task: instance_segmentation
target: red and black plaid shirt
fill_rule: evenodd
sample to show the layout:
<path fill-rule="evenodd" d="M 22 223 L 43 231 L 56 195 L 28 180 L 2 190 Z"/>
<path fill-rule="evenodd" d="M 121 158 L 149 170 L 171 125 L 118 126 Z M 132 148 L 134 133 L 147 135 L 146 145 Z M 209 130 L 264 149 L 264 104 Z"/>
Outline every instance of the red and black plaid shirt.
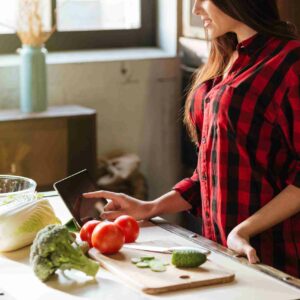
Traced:
<path fill-rule="evenodd" d="M 173 187 L 192 205 L 192 213 L 202 219 L 202 231 L 204 236 L 225 246 L 227 236 L 234 227 L 252 215 L 290 184 L 300 187 L 300 40 L 285 41 L 259 33 L 237 45 L 239 56 L 225 79 L 218 78 L 202 83 L 195 93 L 191 109 L 191 117 L 196 127 L 198 135 L 198 160 L 197 167 L 192 177 L 183 180 Z M 261 261 L 298 277 L 300 273 L 300 212 L 298 214 L 255 237 L 250 241 L 257 251 Z"/>

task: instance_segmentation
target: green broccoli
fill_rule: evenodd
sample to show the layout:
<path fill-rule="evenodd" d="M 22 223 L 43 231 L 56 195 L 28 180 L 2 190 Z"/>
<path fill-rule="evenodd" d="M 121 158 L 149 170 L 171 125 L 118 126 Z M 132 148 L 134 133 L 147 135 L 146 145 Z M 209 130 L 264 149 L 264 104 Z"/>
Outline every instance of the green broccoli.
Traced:
<path fill-rule="evenodd" d="M 40 231 L 39 231 L 31 247 L 30 256 L 30 262 L 33 266 L 33 269 L 36 275 L 40 280 L 45 281 L 49 279 L 52 274 L 54 274 L 57 269 L 65 270 L 72 269 L 80 270 L 90 276 L 95 276 L 99 268 L 99 264 L 87 258 L 83 253 L 79 246 L 75 243 L 75 238 L 64 225 L 49 225 Z"/>

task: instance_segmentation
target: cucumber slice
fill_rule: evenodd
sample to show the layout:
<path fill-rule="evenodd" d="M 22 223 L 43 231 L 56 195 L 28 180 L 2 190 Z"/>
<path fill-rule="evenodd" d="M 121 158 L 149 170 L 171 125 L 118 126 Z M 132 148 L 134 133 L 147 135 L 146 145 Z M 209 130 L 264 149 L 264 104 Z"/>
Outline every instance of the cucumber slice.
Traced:
<path fill-rule="evenodd" d="M 135 258 L 131 258 L 131 262 L 137 266 L 139 268 L 151 268 L 152 271 L 157 272 L 161 272 L 166 271 L 166 266 L 170 264 L 165 262 L 164 262 L 152 256 L 142 256 L 144 257 Z"/>
<path fill-rule="evenodd" d="M 166 266 L 163 264 L 165 263 L 159 260 L 155 259 L 150 261 L 149 262 L 149 267 L 150 267 L 152 271 L 157 272 L 162 272 L 166 271 Z"/>
<path fill-rule="evenodd" d="M 153 260 L 156 258 L 152 256 L 142 256 L 144 257 L 140 257 L 141 261 L 148 261 Z"/>
<path fill-rule="evenodd" d="M 139 268 L 149 268 L 149 263 L 141 261 L 141 262 L 136 263 L 136 266 Z"/>
<path fill-rule="evenodd" d="M 131 262 L 134 264 L 136 264 L 142 261 L 141 260 L 140 258 L 131 258 Z"/>
<path fill-rule="evenodd" d="M 190 268 L 197 267 L 201 265 L 207 260 L 206 255 L 199 251 L 195 250 L 175 250 L 177 251 L 173 251 L 171 261 L 172 259 L 172 264 L 179 268 Z"/>

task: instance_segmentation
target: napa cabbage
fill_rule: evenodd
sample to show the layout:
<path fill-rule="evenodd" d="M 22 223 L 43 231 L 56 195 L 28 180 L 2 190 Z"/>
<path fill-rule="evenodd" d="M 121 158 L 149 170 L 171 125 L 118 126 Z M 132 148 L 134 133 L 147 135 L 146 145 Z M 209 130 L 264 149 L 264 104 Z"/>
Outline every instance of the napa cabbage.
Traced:
<path fill-rule="evenodd" d="M 14 197 L 11 197 L 0 200 L 0 251 L 4 252 L 16 250 L 32 243 L 38 231 L 50 224 L 56 224 L 60 223 L 54 212 L 52 207 L 47 199 L 39 197 L 37 194 L 32 195 L 22 195 Z"/>

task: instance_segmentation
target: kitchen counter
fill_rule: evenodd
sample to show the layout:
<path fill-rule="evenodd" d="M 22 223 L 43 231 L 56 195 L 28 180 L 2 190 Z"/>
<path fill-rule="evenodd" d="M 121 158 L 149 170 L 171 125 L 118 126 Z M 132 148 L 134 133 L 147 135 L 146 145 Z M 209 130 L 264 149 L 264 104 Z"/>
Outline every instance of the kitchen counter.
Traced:
<path fill-rule="evenodd" d="M 77 299 L 99 299 L 103 300 L 122 299 L 128 299 L 132 300 L 139 299 L 183 299 L 184 297 L 188 300 L 215 299 L 241 299 L 245 300 L 250 299 L 257 300 L 261 299 L 284 300 L 300 299 L 300 289 L 287 284 L 243 263 L 238 260 L 231 259 L 218 251 L 212 250 L 210 257 L 212 261 L 235 273 L 235 279 L 232 283 L 221 284 L 166 293 L 155 296 L 145 294 L 124 283 L 116 276 L 107 271 L 102 267 L 98 273 L 96 279 L 92 279 L 79 272 L 71 271 L 64 274 L 59 272 L 50 280 L 46 283 L 42 283 L 35 277 L 29 264 L 29 246 L 20 250 L 8 253 L 4 253 L 0 254 L 0 300 L 18 299 L 23 300 L 48 300 L 53 299 L 58 300 L 62 299 L 66 300 Z M 153 219 L 158 224 L 163 223 L 162 227 L 154 224 L 141 229 L 139 241 L 166 240 L 173 241 L 179 244 L 189 246 L 195 246 L 194 242 L 183 237 L 182 234 L 177 234 L 170 230 L 171 226 L 160 219 Z M 48 194 L 49 200 L 54 208 L 57 215 L 61 220 L 64 223 L 70 219 L 70 214 L 61 199 L 53 194 Z M 1 296 L 2 289 L 12 297 L 6 296 Z"/>

